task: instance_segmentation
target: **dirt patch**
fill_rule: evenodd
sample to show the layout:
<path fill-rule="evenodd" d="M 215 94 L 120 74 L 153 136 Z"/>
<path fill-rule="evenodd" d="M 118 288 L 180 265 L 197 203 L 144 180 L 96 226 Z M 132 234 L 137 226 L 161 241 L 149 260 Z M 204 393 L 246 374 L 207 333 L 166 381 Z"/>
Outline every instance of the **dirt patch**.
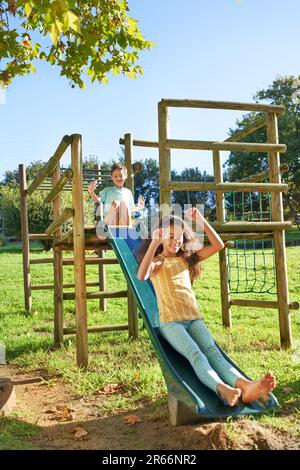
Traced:
<path fill-rule="evenodd" d="M 239 419 L 228 424 L 219 421 L 212 423 L 173 427 L 169 424 L 167 403 L 141 403 L 139 407 L 125 412 L 116 412 L 111 416 L 101 415 L 99 404 L 103 398 L 99 395 L 89 398 L 75 395 L 65 383 L 58 377 L 49 377 L 46 370 L 38 370 L 31 374 L 24 374 L 17 370 L 10 367 L 0 367 L 0 377 L 10 377 L 14 382 L 17 400 L 17 405 L 14 412 L 7 419 L 34 425 L 40 431 L 34 436 L 24 438 L 36 449 L 89 449 L 132 450 L 141 449 L 152 450 L 174 449 L 195 450 L 262 449 L 300 449 L 300 445 L 291 434 L 247 419 Z M 135 424 L 128 424 L 124 418 L 129 415 L 140 419 L 131 419 Z"/>
<path fill-rule="evenodd" d="M 236 441 L 239 441 L 241 448 L 246 449 L 271 450 L 300 450 L 300 443 L 286 431 L 280 429 L 276 429 L 272 426 L 266 425 L 263 426 L 255 422 L 244 419 L 234 425 L 234 432 L 236 435 Z"/>

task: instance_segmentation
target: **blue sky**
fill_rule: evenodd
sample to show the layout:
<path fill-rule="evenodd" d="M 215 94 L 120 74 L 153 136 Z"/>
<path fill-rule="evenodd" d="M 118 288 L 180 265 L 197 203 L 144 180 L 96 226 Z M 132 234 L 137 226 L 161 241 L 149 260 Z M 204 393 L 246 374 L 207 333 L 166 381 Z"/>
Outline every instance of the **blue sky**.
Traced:
<path fill-rule="evenodd" d="M 140 64 L 144 67 L 145 73 L 135 81 L 122 76 L 111 77 L 108 85 L 88 84 L 86 90 L 72 89 L 65 78 L 59 76 L 59 70 L 46 64 L 37 65 L 37 73 L 17 80 L 6 90 L 6 103 L 0 106 L 0 179 L 4 171 L 16 169 L 19 163 L 27 164 L 36 160 L 48 160 L 64 134 L 79 133 L 83 135 L 83 156 L 96 155 L 100 163 L 120 155 L 119 137 L 130 131 L 136 139 L 157 140 L 157 102 L 162 98 L 187 98 L 236 101 L 252 101 L 253 93 L 268 86 L 279 75 L 299 75 L 299 28 L 300 0 L 221 0 L 129 0 L 130 15 L 139 20 L 139 26 L 147 38 L 155 41 L 157 48 L 141 53 Z M 228 130 L 242 114 L 233 111 L 187 110 L 171 109 L 171 138 L 214 140 L 226 138 Z M 211 155 L 207 152 L 187 151 L 174 151 L 172 155 L 172 168 L 180 170 L 186 167 L 196 167 L 210 172 L 212 167 Z M 157 156 L 156 150 L 135 148 L 134 160 Z M 223 160 L 228 157 L 224 151 Z"/>

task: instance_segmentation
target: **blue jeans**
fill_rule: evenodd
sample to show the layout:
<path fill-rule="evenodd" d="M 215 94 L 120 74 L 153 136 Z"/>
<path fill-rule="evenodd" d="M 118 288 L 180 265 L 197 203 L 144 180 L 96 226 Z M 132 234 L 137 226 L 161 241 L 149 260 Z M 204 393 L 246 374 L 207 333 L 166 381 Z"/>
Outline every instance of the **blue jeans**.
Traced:
<path fill-rule="evenodd" d="M 160 323 L 159 328 L 160 334 L 171 344 L 173 348 L 186 358 L 190 363 L 201 382 L 220 396 L 217 389 L 217 384 L 227 384 L 234 387 L 237 379 L 244 376 L 240 372 L 235 369 L 224 357 L 217 347 L 210 333 L 202 319 L 196 320 Z"/>

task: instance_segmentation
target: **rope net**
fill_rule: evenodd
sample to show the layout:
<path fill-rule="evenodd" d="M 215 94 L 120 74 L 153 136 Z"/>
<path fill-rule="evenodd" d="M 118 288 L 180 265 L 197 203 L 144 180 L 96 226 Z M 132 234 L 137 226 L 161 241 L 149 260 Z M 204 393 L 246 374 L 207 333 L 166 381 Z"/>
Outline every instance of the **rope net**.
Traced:
<path fill-rule="evenodd" d="M 276 279 L 273 238 L 264 240 L 235 240 L 234 244 L 234 248 L 228 248 L 227 253 L 229 276 L 229 285 L 231 293 L 255 293 L 260 294 L 265 293 L 272 294 L 276 294 Z M 225 193 L 225 205 L 226 221 L 251 221 L 255 222 L 272 221 L 271 208 L 271 197 L 270 193 L 251 192 L 250 193 L 236 192 Z"/>

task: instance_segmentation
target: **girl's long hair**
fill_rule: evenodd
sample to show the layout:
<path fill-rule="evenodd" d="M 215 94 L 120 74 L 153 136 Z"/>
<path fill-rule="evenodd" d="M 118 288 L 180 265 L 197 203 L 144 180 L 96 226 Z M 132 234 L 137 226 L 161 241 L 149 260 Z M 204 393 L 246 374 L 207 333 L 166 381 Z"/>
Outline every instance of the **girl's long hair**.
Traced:
<path fill-rule="evenodd" d="M 190 249 L 189 245 L 196 241 L 195 233 L 180 217 L 173 215 L 162 217 L 159 221 L 158 228 L 166 228 L 170 226 L 175 226 L 179 228 L 183 231 L 183 244 L 177 252 L 176 256 L 183 257 L 187 261 L 189 270 L 190 278 L 192 283 L 200 276 L 202 269 L 202 265 L 199 256 L 194 252 Z M 149 233 L 148 238 L 143 240 L 141 244 L 136 253 L 137 260 L 140 264 L 145 255 L 152 240 L 152 235 L 153 234 Z M 154 256 L 158 256 L 163 250 L 163 244 L 160 244 L 157 249 Z"/>

